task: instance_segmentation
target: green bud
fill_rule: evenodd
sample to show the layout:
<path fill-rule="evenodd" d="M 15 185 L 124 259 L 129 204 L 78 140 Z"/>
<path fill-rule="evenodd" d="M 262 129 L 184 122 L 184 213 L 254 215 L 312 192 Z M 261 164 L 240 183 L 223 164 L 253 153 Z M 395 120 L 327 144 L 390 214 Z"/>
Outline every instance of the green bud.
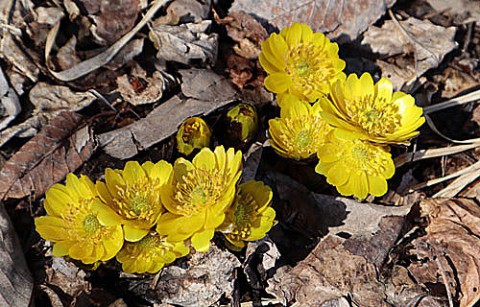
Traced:
<path fill-rule="evenodd" d="M 198 117 L 192 117 L 185 120 L 181 125 L 178 131 L 176 136 L 177 144 L 177 150 L 181 153 L 185 155 L 190 155 L 194 149 L 200 149 L 204 147 L 209 147 L 212 133 L 208 125 L 202 118 Z"/>
<path fill-rule="evenodd" d="M 253 105 L 245 103 L 240 103 L 229 110 L 226 116 L 227 126 L 227 133 L 229 134 L 229 138 L 234 139 L 231 141 L 245 143 L 250 141 L 256 134 L 258 129 L 258 116 L 255 108 Z"/>

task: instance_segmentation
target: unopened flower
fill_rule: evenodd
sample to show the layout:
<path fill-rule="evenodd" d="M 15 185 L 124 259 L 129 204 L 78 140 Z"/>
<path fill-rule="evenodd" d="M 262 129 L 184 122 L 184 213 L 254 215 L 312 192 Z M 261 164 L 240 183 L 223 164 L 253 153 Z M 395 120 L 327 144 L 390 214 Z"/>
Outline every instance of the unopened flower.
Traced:
<path fill-rule="evenodd" d="M 125 233 L 125 240 L 133 242 L 138 241 L 144 237 L 156 223 L 159 217 L 164 210 L 160 195 L 160 191 L 162 187 L 167 181 L 172 171 L 172 166 L 167 162 L 162 160 L 155 164 L 151 162 L 146 162 L 142 165 L 135 161 L 130 161 L 126 163 L 124 170 L 119 170 L 107 169 L 105 176 L 105 183 L 100 181 L 96 184 L 98 192 L 101 198 L 108 206 L 103 209 L 99 214 L 99 218 L 102 223 L 109 225 L 123 225 Z"/>
<path fill-rule="evenodd" d="M 230 206 L 235 196 L 236 184 L 241 174 L 242 158 L 242 153 L 231 148 L 226 151 L 223 146 L 217 146 L 214 152 L 207 148 L 203 149 L 193 158 L 192 162 L 182 158 L 176 160 L 169 181 L 161 191 L 162 202 L 168 211 L 159 218 L 157 226 L 157 232 L 168 237 L 171 241 L 181 241 L 190 238 L 193 246 L 197 251 L 208 251 L 215 229 L 224 222 L 226 208 Z"/>
<path fill-rule="evenodd" d="M 262 51 L 259 56 L 260 63 L 265 70 L 269 74 L 265 80 L 265 87 L 272 92 L 277 94 L 290 93 L 306 101 L 312 102 L 329 92 L 329 83 L 344 75 L 342 72 L 345 67 L 345 62 L 338 57 L 338 45 L 332 42 L 321 33 L 313 33 L 310 27 L 304 24 L 294 23 L 289 27 L 285 28 L 278 34 L 274 33 L 268 39 L 263 42 L 261 47 Z"/>
<path fill-rule="evenodd" d="M 116 258 L 122 264 L 122 268 L 126 273 L 135 274 L 140 274 L 147 273 L 154 274 L 161 270 L 165 265 L 173 262 L 177 258 L 187 255 L 189 251 L 184 242 L 171 242 L 165 236 L 161 236 L 155 233 L 150 233 L 137 242 L 126 242 L 123 248 L 121 249 Z"/>
<path fill-rule="evenodd" d="M 35 219 L 36 230 L 43 238 L 54 243 L 52 254 L 56 257 L 69 256 L 86 264 L 90 264 L 100 261 L 105 261 L 114 257 L 123 245 L 123 231 L 120 225 L 109 226 L 102 224 L 97 215 L 105 206 L 98 198 L 94 184 L 89 178 L 83 175 L 79 178 L 72 174 L 67 174 L 66 185 L 56 184 L 47 190 L 44 206 L 48 215 Z"/>
<path fill-rule="evenodd" d="M 240 185 L 238 189 L 237 195 L 232 206 L 228 210 L 226 214 L 226 219 L 219 229 L 230 243 L 237 249 L 242 249 L 245 245 L 245 241 L 255 241 L 263 238 L 273 225 L 275 214 L 274 209 L 270 207 L 272 196 L 272 192 L 270 188 L 259 181 L 252 180 Z"/>
<path fill-rule="evenodd" d="M 378 143 L 393 144 L 409 144 L 408 140 L 418 134 L 417 130 L 425 121 L 422 109 L 416 105 L 413 96 L 400 92 L 393 92 L 393 86 L 391 81 L 385 78 L 380 79 L 375 85 L 370 74 L 365 73 L 359 78 L 354 74 L 349 75 L 346 80 L 340 79 L 332 85 L 330 98 L 325 97 L 320 100 L 324 112 L 322 115 L 328 123 L 335 127 L 337 136 L 344 139 L 362 139 Z"/>
<path fill-rule="evenodd" d="M 326 176 L 327 182 L 335 186 L 340 194 L 347 196 L 353 195 L 360 199 L 366 198 L 368 194 L 376 196 L 382 196 L 387 192 L 388 186 L 386 180 L 392 177 L 395 171 L 395 167 L 388 146 L 374 144 L 360 140 L 342 140 L 335 137 L 333 133 L 329 135 L 327 142 L 319 147 L 318 152 L 319 162 L 315 169 L 316 172 Z"/>
<path fill-rule="evenodd" d="M 208 125 L 202 118 L 198 117 L 192 117 L 185 120 L 181 125 L 178 131 L 176 136 L 177 144 L 177 150 L 184 155 L 188 155 L 192 153 L 194 149 L 200 149 L 204 147 L 209 147 L 212 133 Z"/>
<path fill-rule="evenodd" d="M 275 151 L 280 155 L 284 157 L 299 160 L 306 159 L 311 157 L 316 154 L 318 147 L 331 129 L 321 116 L 321 108 L 319 103 L 311 104 L 294 97 L 295 99 L 282 105 L 280 118 L 271 119 L 269 122 L 269 128 L 270 142 Z"/>
<path fill-rule="evenodd" d="M 258 129 L 258 117 L 257 112 L 254 106 L 250 104 L 244 103 L 240 103 L 230 109 L 227 113 L 225 117 L 226 125 L 225 134 L 224 132 L 225 138 L 228 138 L 230 142 L 235 143 L 244 143 L 250 141 L 255 135 Z"/>

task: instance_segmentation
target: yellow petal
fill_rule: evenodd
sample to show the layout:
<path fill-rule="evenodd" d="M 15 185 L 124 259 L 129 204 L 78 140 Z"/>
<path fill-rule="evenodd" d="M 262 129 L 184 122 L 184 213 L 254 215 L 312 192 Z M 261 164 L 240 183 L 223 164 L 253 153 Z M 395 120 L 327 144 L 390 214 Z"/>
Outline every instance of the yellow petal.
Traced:
<path fill-rule="evenodd" d="M 123 171 L 123 177 L 126 182 L 133 183 L 140 181 L 145 179 L 146 175 L 145 171 L 137 161 L 128 161 L 125 166 L 125 167 Z"/>
<path fill-rule="evenodd" d="M 123 178 L 119 173 L 119 172 L 109 168 L 107 168 L 105 172 L 105 178 L 106 184 L 112 196 L 118 198 L 120 197 L 118 188 L 121 187 L 125 186 L 125 182 Z"/>
<path fill-rule="evenodd" d="M 148 234 L 149 230 L 147 229 L 142 229 L 133 227 L 129 225 L 124 225 L 124 230 L 125 240 L 131 242 L 137 242 L 139 241 Z"/>
<path fill-rule="evenodd" d="M 77 178 L 74 174 L 70 173 L 69 173 L 66 178 L 66 188 L 67 192 L 74 200 L 78 202 L 80 198 L 89 198 L 93 197 L 92 193 L 91 192 L 86 185 Z"/>
<path fill-rule="evenodd" d="M 264 52 L 263 52 L 259 54 L 259 61 L 263 69 L 269 74 L 275 73 L 280 71 L 282 70 L 280 70 L 266 58 L 266 56 Z"/>
<path fill-rule="evenodd" d="M 216 158 L 214 153 L 208 148 L 203 148 L 193 159 L 192 163 L 198 168 L 208 170 L 215 169 L 216 165 Z"/>
<path fill-rule="evenodd" d="M 221 225 L 223 222 L 225 218 L 225 214 L 223 212 L 219 214 L 218 211 L 210 210 L 207 211 L 206 220 L 204 226 L 204 228 L 210 229 L 214 229 Z"/>
<path fill-rule="evenodd" d="M 113 238 L 105 239 L 102 242 L 105 252 L 101 259 L 102 261 L 106 261 L 114 257 L 119 252 L 122 247 L 124 242 L 123 239 L 123 232 L 121 228 L 122 227 L 118 227 L 112 237 Z"/>
<path fill-rule="evenodd" d="M 374 97 L 375 92 L 374 91 L 375 87 L 374 86 L 374 82 L 372 76 L 368 73 L 363 73 L 360 78 L 359 80 L 360 92 L 355 95 L 356 96 L 366 97 L 370 96 L 371 98 L 370 99 Z"/>
<path fill-rule="evenodd" d="M 36 231 L 45 239 L 54 242 L 64 241 L 69 239 L 68 237 L 68 233 L 66 230 L 66 225 L 63 219 L 57 217 L 51 216 L 44 216 L 34 219 L 35 223 Z"/>
<path fill-rule="evenodd" d="M 121 225 L 123 221 L 122 217 L 117 214 L 112 208 L 98 201 L 96 201 L 91 208 L 97 212 L 97 218 L 102 226 L 114 226 Z"/>
<path fill-rule="evenodd" d="M 313 39 L 313 32 L 311 28 L 307 25 L 303 24 L 301 24 L 301 42 L 306 43 L 311 42 Z"/>
<path fill-rule="evenodd" d="M 382 78 L 375 84 L 375 88 L 377 100 L 380 99 L 384 99 L 387 103 L 391 101 L 392 101 L 393 85 L 393 83 L 388 79 L 386 78 Z"/>
<path fill-rule="evenodd" d="M 74 201 L 68 193 L 67 195 L 65 188 L 59 185 L 55 185 L 46 191 L 46 200 L 44 205 L 48 215 L 55 216 L 59 216 L 64 213 L 67 209 Z"/>
<path fill-rule="evenodd" d="M 201 252 L 206 252 L 209 250 L 210 246 L 210 242 L 214 235 L 214 229 L 207 229 L 203 231 L 198 233 L 194 234 L 191 239 L 192 244 L 196 251 Z"/>
<path fill-rule="evenodd" d="M 285 56 L 288 51 L 288 47 L 283 37 L 275 33 L 273 33 L 268 39 L 261 44 L 262 53 L 269 62 L 275 67 L 276 67 L 277 71 L 285 71 L 286 65 Z"/>
<path fill-rule="evenodd" d="M 352 170 L 343 166 L 341 163 L 335 163 L 329 170 L 327 176 L 327 181 L 331 184 L 335 186 L 343 185 L 344 184 L 349 180 L 350 176 Z"/>
<path fill-rule="evenodd" d="M 387 192 L 388 188 L 387 181 L 383 178 L 376 176 L 369 176 L 368 179 L 368 187 L 369 193 L 375 196 L 382 196 Z"/>
<path fill-rule="evenodd" d="M 162 160 L 153 165 L 148 173 L 148 176 L 152 179 L 156 180 L 155 179 L 159 180 L 159 185 L 164 185 L 168 180 L 173 170 L 173 166 L 169 163 L 166 161 Z"/>
<path fill-rule="evenodd" d="M 290 76 L 286 73 L 281 72 L 279 73 L 275 73 L 270 75 L 265 78 L 264 83 L 266 88 L 270 91 L 276 93 L 282 93 L 287 91 L 288 89 L 292 84 L 292 80 Z"/>
<path fill-rule="evenodd" d="M 110 206 L 114 205 L 113 204 L 113 199 L 105 183 L 101 181 L 97 181 L 95 185 L 98 193 L 99 198 L 106 204 Z"/>
<path fill-rule="evenodd" d="M 53 245 L 52 254 L 55 257 L 62 257 L 68 255 L 70 247 L 71 247 L 72 243 L 69 241 L 60 241 L 62 242 L 57 242 Z"/>
<path fill-rule="evenodd" d="M 294 22 L 291 26 L 286 33 L 285 39 L 288 45 L 291 46 L 295 46 L 300 44 L 301 43 L 302 33 L 302 25 L 296 22 Z"/>
<path fill-rule="evenodd" d="M 79 260 L 85 263 L 85 264 L 89 264 L 95 262 L 95 260 L 91 259 L 90 258 L 90 254 L 91 256 L 94 247 L 92 243 L 87 241 L 83 241 L 85 242 L 76 242 L 70 247 L 69 252 L 70 257 L 74 259 Z"/>

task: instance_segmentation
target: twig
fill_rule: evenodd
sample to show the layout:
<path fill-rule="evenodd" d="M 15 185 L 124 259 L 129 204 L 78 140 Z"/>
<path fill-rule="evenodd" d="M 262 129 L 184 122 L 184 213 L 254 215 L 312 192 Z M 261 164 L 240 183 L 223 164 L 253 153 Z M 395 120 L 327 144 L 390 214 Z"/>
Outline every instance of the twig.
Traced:
<path fill-rule="evenodd" d="M 427 114 L 442 110 L 448 108 L 461 105 L 478 100 L 480 100 L 480 90 L 477 90 L 470 93 L 463 95 L 459 97 L 453 98 L 446 101 L 429 106 L 424 107 L 423 110 L 424 114 Z"/>
<path fill-rule="evenodd" d="M 425 187 L 429 187 L 448 180 L 456 178 L 465 174 L 472 173 L 470 172 L 478 171 L 480 168 L 480 161 L 479 161 L 474 164 L 466 168 L 453 173 L 446 176 L 426 181 L 415 185 L 411 187 L 410 186 L 409 192 L 413 192 L 414 191 Z"/>
<path fill-rule="evenodd" d="M 443 280 L 446 291 L 449 304 L 449 307 L 454 307 L 452 294 L 451 292 L 448 285 L 448 281 L 446 276 L 445 274 L 445 270 L 441 262 L 440 261 L 438 256 L 435 257 L 435 262 L 436 262 Z"/>
<path fill-rule="evenodd" d="M 430 128 L 438 135 L 448 141 L 453 143 L 462 144 L 470 144 L 480 142 L 480 138 L 476 138 L 467 140 L 456 140 L 449 137 L 440 132 L 436 127 L 433 121 L 428 115 L 424 114 L 426 121 Z"/>

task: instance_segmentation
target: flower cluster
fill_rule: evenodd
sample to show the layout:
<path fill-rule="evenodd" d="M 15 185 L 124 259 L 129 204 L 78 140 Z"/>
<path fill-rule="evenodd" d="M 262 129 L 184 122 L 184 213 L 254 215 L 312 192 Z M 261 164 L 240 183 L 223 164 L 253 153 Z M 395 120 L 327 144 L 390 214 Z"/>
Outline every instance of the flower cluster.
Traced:
<path fill-rule="evenodd" d="M 273 224 L 275 212 L 271 207 L 272 190 L 261 182 L 251 181 L 238 185 L 242 170 L 242 153 L 231 148 L 226 151 L 222 145 L 213 151 L 205 147 L 190 161 L 180 157 L 173 165 L 165 161 L 140 163 L 132 161 L 127 162 L 123 170 L 107 169 L 105 173 L 105 181 L 99 181 L 95 184 L 86 176 L 77 177 L 69 173 L 65 185 L 56 184 L 46 192 L 45 207 L 48 215 L 34 219 L 37 231 L 44 239 L 53 242 L 53 255 L 57 257 L 67 256 L 87 264 L 109 260 L 116 256 L 126 273 L 154 273 L 177 258 L 188 255 L 191 245 L 196 251 L 207 252 L 215 231 L 223 233 L 229 245 L 236 249 L 243 248 L 246 241 L 254 241 L 264 237 Z"/>
<path fill-rule="evenodd" d="M 416 106 L 414 98 L 410 95 L 402 92 L 394 92 L 392 81 L 382 77 L 376 84 L 369 73 L 362 74 L 360 78 L 354 74 L 347 76 L 342 72 L 346 63 L 339 58 L 337 44 L 330 42 L 322 33 L 315 33 L 306 25 L 295 23 L 291 27 L 285 28 L 278 34 L 272 34 L 262 45 L 262 51 L 259 60 L 268 75 L 265 80 L 265 87 L 276 94 L 281 111 L 280 118 L 269 120 L 269 135 L 271 145 L 278 154 L 284 157 L 299 160 L 317 157 L 319 161 L 315 171 L 327 177 L 327 182 L 337 187 L 340 194 L 364 199 L 370 194 L 376 196 L 384 195 L 388 189 L 387 180 L 393 176 L 395 169 L 389 145 L 409 145 L 409 140 L 418 134 L 417 130 L 425 121 L 422 109 Z"/>

